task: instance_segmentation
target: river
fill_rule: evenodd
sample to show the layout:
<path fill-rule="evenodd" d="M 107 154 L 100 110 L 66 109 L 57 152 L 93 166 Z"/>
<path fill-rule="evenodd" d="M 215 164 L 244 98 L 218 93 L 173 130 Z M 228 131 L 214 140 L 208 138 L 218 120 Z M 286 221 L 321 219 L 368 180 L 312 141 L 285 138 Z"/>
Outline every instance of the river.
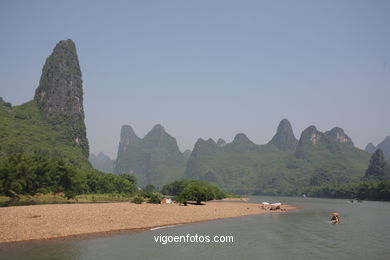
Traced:
<path fill-rule="evenodd" d="M 251 201 L 258 202 L 264 201 L 273 202 L 279 202 L 297 205 L 300 209 L 292 212 L 284 213 L 259 215 L 211 221 L 177 226 L 132 234 L 116 234 L 108 236 L 83 238 L 60 239 L 45 241 L 32 241 L 8 244 L 0 244 L 0 259 L 37 259 L 41 260 L 52 259 L 107 259 L 111 260 L 124 259 L 269 259 L 390 259 L 390 203 L 365 201 L 361 203 L 351 203 L 346 200 L 284 197 L 261 197 L 253 196 Z M 186 236 L 186 234 L 213 237 L 217 235 L 233 236 L 233 243 L 170 243 L 164 244 L 155 242 L 155 236 Z M 341 224 L 335 225 L 327 223 L 330 218 L 329 213 L 337 211 L 341 214 Z"/>

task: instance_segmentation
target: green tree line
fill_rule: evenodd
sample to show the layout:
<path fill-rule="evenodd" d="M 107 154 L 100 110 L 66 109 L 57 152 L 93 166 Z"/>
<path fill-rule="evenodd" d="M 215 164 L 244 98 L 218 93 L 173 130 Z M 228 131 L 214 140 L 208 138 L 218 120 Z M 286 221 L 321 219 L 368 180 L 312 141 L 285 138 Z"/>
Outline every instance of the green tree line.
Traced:
<path fill-rule="evenodd" d="M 362 200 L 381 200 L 390 201 L 390 165 L 385 161 L 382 149 L 377 149 L 371 157 L 370 162 L 366 171 L 360 182 L 351 184 L 329 184 L 316 187 L 310 187 L 306 189 L 305 193 L 310 196 L 334 198 L 346 198 L 351 199 L 356 198 Z"/>
<path fill-rule="evenodd" d="M 93 169 L 78 169 L 60 156 L 49 155 L 47 152 L 38 151 L 30 155 L 23 153 L 18 153 L 10 156 L 0 162 L 0 194 L 8 196 L 12 198 L 18 197 L 18 195 L 33 195 L 39 193 L 58 193 L 63 192 L 67 198 L 74 198 L 77 194 L 88 193 L 132 193 L 137 190 L 135 178 L 131 175 L 127 174 L 116 175 L 112 174 L 105 174 Z"/>

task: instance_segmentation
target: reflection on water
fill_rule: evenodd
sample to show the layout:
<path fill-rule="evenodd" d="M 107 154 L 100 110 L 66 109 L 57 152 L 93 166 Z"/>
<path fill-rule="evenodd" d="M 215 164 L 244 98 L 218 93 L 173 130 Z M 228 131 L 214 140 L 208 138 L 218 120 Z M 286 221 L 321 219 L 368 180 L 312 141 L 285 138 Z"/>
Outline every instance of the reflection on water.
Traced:
<path fill-rule="evenodd" d="M 25 242 L 13 244 L 6 244 L 0 245 L 0 258 L 5 259 L 201 259 L 205 258 L 210 259 L 389 259 L 390 253 L 390 203 L 378 202 L 349 203 L 345 200 L 301 198 L 252 197 L 254 201 L 266 201 L 273 202 L 278 201 L 298 205 L 302 209 L 285 214 L 269 214 L 191 224 L 128 235 L 121 234 L 96 238 Z M 158 234 L 165 235 L 230 235 L 234 236 L 234 244 L 216 244 L 174 243 L 163 245 L 155 242 L 153 236 Z M 342 223 L 338 225 L 328 224 L 330 217 L 329 213 L 335 211 L 340 212 L 342 219 Z"/>

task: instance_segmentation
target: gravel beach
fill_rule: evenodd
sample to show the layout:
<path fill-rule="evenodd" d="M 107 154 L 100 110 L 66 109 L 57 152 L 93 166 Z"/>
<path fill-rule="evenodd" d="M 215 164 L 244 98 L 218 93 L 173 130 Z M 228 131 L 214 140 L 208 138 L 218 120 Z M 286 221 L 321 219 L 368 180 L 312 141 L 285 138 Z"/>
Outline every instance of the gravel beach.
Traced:
<path fill-rule="evenodd" d="M 125 230 L 139 230 L 168 225 L 180 224 L 218 219 L 244 216 L 258 214 L 284 212 L 295 208 L 293 206 L 283 205 L 281 210 L 275 211 L 271 211 L 261 208 L 261 205 L 252 203 L 239 203 L 209 202 L 204 205 L 196 205 L 180 206 L 176 204 L 134 204 L 124 203 L 67 204 L 45 205 L 21 206 L 0 208 L 0 243 L 21 241 L 39 239 L 47 239 L 70 236 Z"/>

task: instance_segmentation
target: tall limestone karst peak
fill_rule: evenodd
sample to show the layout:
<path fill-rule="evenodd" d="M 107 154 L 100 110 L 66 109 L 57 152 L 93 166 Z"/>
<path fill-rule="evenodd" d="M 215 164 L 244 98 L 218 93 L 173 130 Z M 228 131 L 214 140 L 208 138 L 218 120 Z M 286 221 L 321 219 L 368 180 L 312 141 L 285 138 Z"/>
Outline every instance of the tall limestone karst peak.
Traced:
<path fill-rule="evenodd" d="M 353 143 L 350 137 L 346 135 L 343 129 L 339 127 L 334 127 L 329 131 L 325 132 L 325 136 L 326 135 L 332 138 L 337 141 L 337 142 L 342 143 L 353 145 Z"/>
<path fill-rule="evenodd" d="M 311 147 L 316 147 L 318 144 L 323 138 L 323 133 L 317 130 L 317 129 L 313 124 L 302 131 L 298 144 L 295 151 L 295 156 L 299 158 L 304 158 L 311 154 L 311 152 L 307 149 Z"/>
<path fill-rule="evenodd" d="M 149 139 L 158 138 L 162 136 L 167 134 L 164 127 L 160 124 L 156 124 L 146 135 L 144 138 L 145 139 Z"/>
<path fill-rule="evenodd" d="M 221 147 L 224 147 L 226 145 L 226 141 L 224 139 L 220 138 L 219 138 L 217 142 L 217 145 Z"/>
<path fill-rule="evenodd" d="M 136 138 L 137 137 L 133 128 L 129 125 L 123 125 L 121 128 L 121 136 L 122 134 L 128 136 L 132 138 Z"/>
<path fill-rule="evenodd" d="M 64 137 L 70 144 L 81 148 L 87 158 L 89 154 L 89 146 L 86 134 L 86 129 L 84 121 L 83 96 L 82 80 L 80 67 L 74 42 L 70 39 L 60 41 L 55 47 L 51 55 L 47 58 L 43 68 L 38 88 L 36 89 L 34 99 L 37 103 L 43 115 L 50 124 L 62 126 Z"/>
<path fill-rule="evenodd" d="M 370 142 L 370 143 L 367 144 L 365 148 L 365 151 L 371 154 L 373 154 L 375 152 L 376 148 L 374 144 Z"/>
<path fill-rule="evenodd" d="M 317 130 L 317 129 L 314 125 L 310 125 L 312 126 L 307 127 L 302 133 L 298 143 L 298 145 L 301 145 L 308 142 L 313 145 L 316 145 L 321 139 L 323 135 L 323 133 Z"/>
<path fill-rule="evenodd" d="M 233 140 L 233 142 L 239 142 L 249 140 L 249 138 L 243 133 L 240 133 L 236 134 Z"/>
<path fill-rule="evenodd" d="M 155 147 L 156 146 L 165 147 L 176 153 L 181 153 L 178 147 L 176 139 L 166 132 L 164 127 L 162 125 L 158 124 L 157 124 L 148 132 L 142 140 L 143 144 L 147 146 Z"/>
<path fill-rule="evenodd" d="M 384 155 L 384 158 L 388 161 L 390 161 L 390 136 L 387 136 L 382 142 L 377 145 L 377 148 L 380 148 L 382 151 Z"/>
<path fill-rule="evenodd" d="M 334 157 L 337 161 L 341 158 L 348 158 L 349 154 L 353 154 L 365 160 L 367 159 L 368 154 L 358 148 L 354 147 L 352 140 L 345 134 L 343 128 L 336 127 L 324 133 L 317 130 L 315 126 L 310 126 L 303 131 L 300 138 L 298 145 L 295 151 L 295 155 L 297 158 L 306 159 L 316 160 L 320 157 Z"/>
<path fill-rule="evenodd" d="M 119 150 L 121 151 L 125 151 L 128 146 L 133 143 L 137 142 L 139 139 L 135 133 L 133 129 L 130 125 L 123 125 L 121 129 L 120 136 Z"/>
<path fill-rule="evenodd" d="M 364 179 L 369 180 L 377 180 L 382 181 L 388 179 L 390 174 L 390 171 L 384 157 L 383 151 L 379 148 L 372 154 L 368 168 L 365 173 L 364 178 Z"/>
<path fill-rule="evenodd" d="M 279 124 L 278 128 L 276 133 L 272 139 L 269 143 L 274 145 L 280 149 L 281 150 L 294 150 L 298 143 L 298 140 L 295 138 L 292 127 L 290 123 L 287 119 L 283 119 Z"/>
<path fill-rule="evenodd" d="M 234 145 L 256 145 L 243 133 L 238 133 L 234 138 L 231 144 Z"/>
<path fill-rule="evenodd" d="M 217 143 L 211 138 L 207 139 L 206 142 L 207 142 L 215 144 Z"/>
<path fill-rule="evenodd" d="M 161 133 L 166 131 L 165 130 L 164 126 L 160 125 L 162 124 L 157 124 L 151 129 L 151 132 Z"/>
<path fill-rule="evenodd" d="M 120 160 L 123 155 L 128 149 L 130 146 L 135 145 L 140 141 L 140 138 L 138 138 L 133 129 L 130 125 L 123 125 L 121 128 L 120 134 L 120 138 L 119 143 L 117 155 L 117 160 Z"/>
<path fill-rule="evenodd" d="M 218 148 L 218 146 L 215 141 L 211 138 L 205 140 L 202 138 L 198 138 L 198 139 L 195 144 L 193 149 L 192 154 L 196 155 L 200 150 L 202 150 L 212 148 L 214 150 L 216 148 Z"/>

